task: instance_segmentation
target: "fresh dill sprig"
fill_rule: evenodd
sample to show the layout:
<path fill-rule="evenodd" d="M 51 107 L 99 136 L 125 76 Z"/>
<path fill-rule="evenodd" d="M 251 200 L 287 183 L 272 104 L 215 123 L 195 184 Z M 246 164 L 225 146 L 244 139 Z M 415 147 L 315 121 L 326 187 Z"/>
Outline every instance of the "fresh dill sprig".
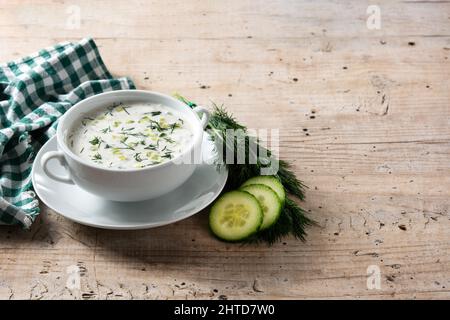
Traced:
<path fill-rule="evenodd" d="M 101 140 L 99 137 L 94 137 L 93 139 L 88 142 L 93 145 L 97 145 L 100 144 Z"/>
<path fill-rule="evenodd" d="M 111 132 L 111 129 L 109 125 L 107 128 L 101 129 L 102 134 L 103 133 L 106 133 Z"/>
<path fill-rule="evenodd" d="M 102 156 L 98 153 L 97 153 L 92 156 L 92 160 L 102 160 Z"/>
<path fill-rule="evenodd" d="M 306 212 L 293 200 L 287 197 L 284 206 L 283 210 L 277 222 L 269 228 L 260 232 L 254 236 L 249 238 L 244 242 L 251 243 L 266 242 L 271 245 L 279 241 L 284 237 L 290 234 L 299 240 L 306 241 L 306 227 L 316 225 L 316 222 L 315 222 L 306 216 Z"/>
<path fill-rule="evenodd" d="M 304 189 L 307 188 L 301 181 L 297 179 L 295 175 L 290 169 L 290 164 L 283 160 L 279 160 L 279 169 L 277 175 L 278 179 L 283 183 L 283 185 L 288 193 L 293 195 L 299 199 L 304 201 Z"/>
<path fill-rule="evenodd" d="M 134 159 L 138 162 L 142 162 L 143 160 L 140 155 L 140 153 L 135 153 L 134 155 Z"/>
<path fill-rule="evenodd" d="M 229 172 L 227 183 L 227 189 L 232 189 L 239 188 L 244 182 L 253 177 L 260 175 L 263 168 L 271 167 L 272 161 L 278 161 L 278 170 L 275 176 L 283 185 L 287 193 L 299 200 L 304 200 L 304 189 L 306 187 L 295 175 L 291 170 L 288 162 L 276 159 L 267 148 L 261 146 L 256 138 L 247 134 L 247 128 L 236 120 L 224 107 L 213 104 L 213 110 L 207 127 L 212 134 L 211 137 L 217 148 L 223 147 L 222 154 L 223 160 Z M 314 225 L 314 221 L 307 217 L 306 212 L 292 199 L 287 197 L 279 219 L 273 226 L 259 233 L 247 240 L 247 242 L 266 242 L 271 245 L 280 240 L 289 234 L 300 240 L 305 241 L 306 233 L 306 227 Z M 237 151 L 242 138 L 245 144 L 245 159 L 244 164 L 237 164 Z M 243 137 L 234 137 L 233 142 L 226 138 L 226 131 L 230 129 L 233 130 L 240 130 L 244 133 Z M 235 161 L 231 164 L 226 164 L 225 158 L 228 149 L 231 149 Z M 177 94 L 174 96 L 192 108 L 198 106 L 194 103 Z M 261 151 L 256 154 L 252 153 L 255 149 Z M 257 148 L 249 148 L 251 144 Z M 248 161 L 253 158 L 257 161 Z"/>

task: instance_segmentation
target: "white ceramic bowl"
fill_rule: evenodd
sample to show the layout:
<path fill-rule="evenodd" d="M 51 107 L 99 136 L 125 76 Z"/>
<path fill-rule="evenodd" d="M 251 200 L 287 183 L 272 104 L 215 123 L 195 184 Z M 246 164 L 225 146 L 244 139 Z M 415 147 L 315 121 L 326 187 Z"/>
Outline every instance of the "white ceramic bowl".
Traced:
<path fill-rule="evenodd" d="M 41 164 L 46 174 L 51 178 L 58 181 L 77 185 L 86 191 L 106 199 L 117 201 L 139 201 L 154 198 L 170 192 L 186 181 L 192 174 L 196 166 L 201 160 L 201 146 L 203 133 L 209 118 L 209 112 L 202 107 L 190 108 L 183 103 L 169 96 L 154 92 L 138 90 L 119 90 L 93 96 L 74 105 L 59 121 L 57 132 L 58 151 L 47 152 L 41 159 Z M 67 136 L 84 115 L 98 109 L 105 108 L 119 102 L 125 102 L 129 103 L 140 102 L 161 104 L 182 114 L 190 124 L 194 132 L 192 142 L 184 153 L 167 162 L 146 168 L 136 169 L 117 169 L 105 168 L 92 162 L 87 161 L 74 154 L 67 145 Z M 67 176 L 57 175 L 49 170 L 48 162 L 52 159 L 57 159 L 67 170 Z"/>

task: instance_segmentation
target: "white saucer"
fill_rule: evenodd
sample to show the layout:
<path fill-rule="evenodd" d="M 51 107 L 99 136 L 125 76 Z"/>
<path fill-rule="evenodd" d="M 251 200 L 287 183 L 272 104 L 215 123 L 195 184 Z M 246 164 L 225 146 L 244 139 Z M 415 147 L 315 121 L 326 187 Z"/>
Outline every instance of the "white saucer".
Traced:
<path fill-rule="evenodd" d="M 228 174 L 225 168 L 219 170 L 212 164 L 214 157 L 213 144 L 205 134 L 202 147 L 202 156 L 204 163 L 198 166 L 191 177 L 181 186 L 175 190 L 161 197 L 145 201 L 123 203 L 104 200 L 85 191 L 76 186 L 58 182 L 46 176 L 40 164 L 40 159 L 45 152 L 57 149 L 56 136 L 49 140 L 41 149 L 35 159 L 32 171 L 32 181 L 35 191 L 41 200 L 50 208 L 67 218 L 78 223 L 98 228 L 127 230 L 151 228 L 172 223 L 189 217 L 205 208 L 218 197 L 226 182 Z M 56 161 L 50 161 L 49 166 L 52 172 L 63 173 L 63 167 Z"/>

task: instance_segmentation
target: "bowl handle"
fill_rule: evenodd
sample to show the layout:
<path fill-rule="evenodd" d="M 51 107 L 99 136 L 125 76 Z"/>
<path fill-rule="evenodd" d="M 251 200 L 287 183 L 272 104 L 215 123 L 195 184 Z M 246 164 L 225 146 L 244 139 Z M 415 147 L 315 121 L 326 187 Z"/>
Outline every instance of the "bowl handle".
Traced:
<path fill-rule="evenodd" d="M 48 169 L 48 162 L 52 159 L 57 159 L 61 165 L 65 168 L 67 167 L 67 164 L 63 154 L 61 151 L 49 151 L 43 155 L 40 162 L 43 169 L 46 175 L 55 180 L 61 182 L 69 184 L 74 184 L 74 183 L 70 176 L 70 175 L 69 171 L 66 176 L 63 176 L 57 175 L 52 172 Z"/>
<path fill-rule="evenodd" d="M 210 117 L 210 113 L 206 108 L 199 106 L 196 107 L 192 109 L 192 110 L 197 113 L 200 119 L 203 129 L 205 129 L 208 123 Z"/>

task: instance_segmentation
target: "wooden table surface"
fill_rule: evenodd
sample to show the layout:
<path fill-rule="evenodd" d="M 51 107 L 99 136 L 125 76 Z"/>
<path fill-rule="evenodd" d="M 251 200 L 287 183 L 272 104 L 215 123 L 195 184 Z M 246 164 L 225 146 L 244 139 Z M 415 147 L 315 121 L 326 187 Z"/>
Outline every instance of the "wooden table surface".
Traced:
<path fill-rule="evenodd" d="M 200 103 L 222 102 L 238 119 L 252 128 L 280 128 L 280 155 L 293 164 L 296 173 L 309 187 L 304 206 L 320 225 L 310 229 L 307 244 L 288 238 L 275 246 L 226 244 L 213 239 L 208 232 L 206 211 L 173 225 L 148 230 L 123 232 L 100 230 L 72 223 L 43 205 L 41 215 L 29 232 L 11 227 L 0 227 L 0 298 L 7 299 L 103 299 L 144 298 L 155 299 L 204 299 L 265 298 L 288 299 L 321 298 L 450 298 L 450 109 L 449 105 L 450 3 L 446 1 L 376 1 L 381 11 L 381 29 L 367 28 L 369 1 L 301 1 L 297 0 L 237 1 L 79 1 L 75 8 L 72 1 L 41 1 L 0 0 L 0 62 L 17 58 L 57 42 L 91 36 L 96 40 L 107 65 L 114 74 L 131 76 L 139 88 L 169 93 L 177 91 Z M 66 285 L 72 265 L 81 269 L 81 289 L 69 289 Z M 368 269 L 381 271 L 379 288 L 367 287 Z M 81 26 L 73 29 L 73 18 L 79 10 Z"/>

